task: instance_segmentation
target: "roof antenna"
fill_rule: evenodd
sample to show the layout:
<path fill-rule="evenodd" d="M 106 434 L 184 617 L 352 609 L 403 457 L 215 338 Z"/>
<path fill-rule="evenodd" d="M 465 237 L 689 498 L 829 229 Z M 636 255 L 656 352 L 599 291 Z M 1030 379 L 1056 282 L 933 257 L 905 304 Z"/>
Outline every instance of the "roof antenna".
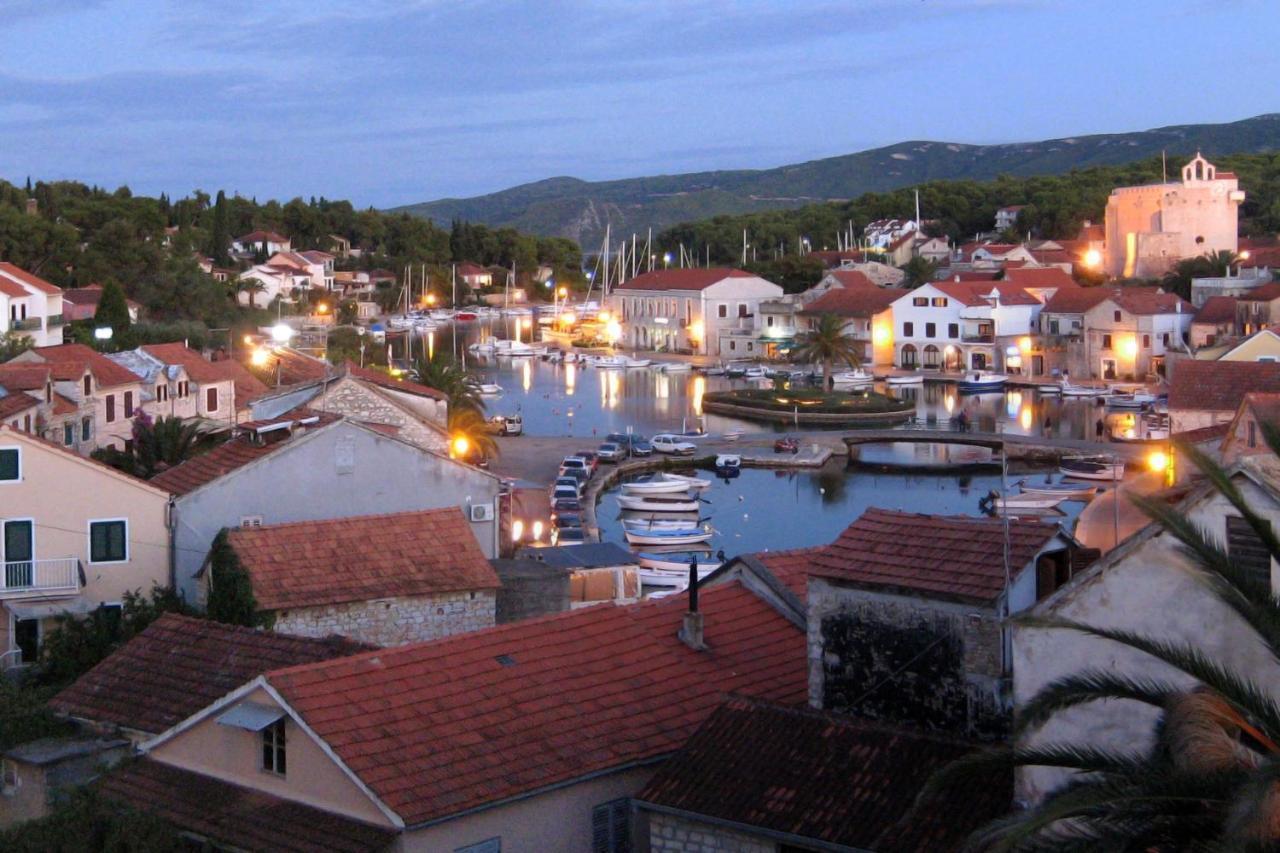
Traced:
<path fill-rule="evenodd" d="M 707 649 L 704 639 L 704 617 L 698 608 L 698 565 L 696 553 L 691 556 L 689 567 L 688 594 L 688 612 L 684 615 L 682 627 L 679 633 L 679 639 L 696 652 Z"/>

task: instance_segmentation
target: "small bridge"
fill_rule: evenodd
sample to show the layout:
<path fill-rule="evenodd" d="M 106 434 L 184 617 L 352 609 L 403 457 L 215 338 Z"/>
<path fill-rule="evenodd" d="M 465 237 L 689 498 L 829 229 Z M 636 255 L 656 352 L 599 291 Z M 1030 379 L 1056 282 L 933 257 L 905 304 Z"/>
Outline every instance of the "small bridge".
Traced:
<path fill-rule="evenodd" d="M 855 448 L 866 444 L 889 443 L 939 443 L 983 447 L 995 450 L 1005 449 L 1013 457 L 1032 457 L 1053 458 L 1082 453 L 1092 453 L 1129 459 L 1141 457 L 1147 448 L 1137 445 L 1006 433 L 957 430 L 951 422 L 917 420 L 894 428 L 857 430 L 844 435 L 842 439 L 853 454 Z"/>

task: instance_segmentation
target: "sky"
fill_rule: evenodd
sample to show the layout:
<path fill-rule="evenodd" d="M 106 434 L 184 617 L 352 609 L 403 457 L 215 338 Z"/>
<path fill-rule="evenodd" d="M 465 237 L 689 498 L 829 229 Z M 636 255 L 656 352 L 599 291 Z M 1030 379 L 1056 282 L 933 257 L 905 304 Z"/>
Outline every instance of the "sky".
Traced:
<path fill-rule="evenodd" d="M 534 0 L 0 0 L 0 178 L 71 179 L 148 194 L 224 190 L 259 199 L 321 196 L 379 207 L 488 192 L 561 174 L 596 180 L 725 168 L 765 168 L 915 139 L 991 143 L 1143 129 L 1172 124 L 1231 121 L 1280 110 L 1280 54 L 1271 42 L 1280 25 L 1278 0 L 664 0 Z"/>

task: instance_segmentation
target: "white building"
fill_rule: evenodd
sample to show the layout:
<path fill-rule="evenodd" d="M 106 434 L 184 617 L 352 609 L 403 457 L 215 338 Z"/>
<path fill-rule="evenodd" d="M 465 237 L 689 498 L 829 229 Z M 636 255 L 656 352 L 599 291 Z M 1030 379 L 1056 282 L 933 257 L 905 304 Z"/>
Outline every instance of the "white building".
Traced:
<path fill-rule="evenodd" d="M 1008 353 L 1008 347 L 1017 347 L 1020 354 L 1029 351 L 1042 303 L 1024 288 L 1013 283 L 989 281 L 950 281 L 925 284 L 898 298 L 892 303 L 894 363 L 901 367 L 951 370 L 974 369 L 1011 369 L 1020 366 L 1020 356 L 1016 363 Z"/>
<path fill-rule="evenodd" d="M 313 250 L 300 252 L 287 251 L 274 254 L 268 260 L 268 265 L 289 268 L 305 273 L 312 288 L 320 288 L 330 291 L 334 289 L 335 280 L 334 271 L 335 257 L 329 253 Z"/>
<path fill-rule="evenodd" d="M 246 288 L 238 290 L 237 299 L 239 304 L 248 306 L 252 300 L 253 307 L 267 307 L 278 297 L 284 299 L 292 299 L 296 291 L 306 291 L 311 285 L 311 278 L 308 272 L 291 267 L 269 264 L 263 264 L 254 266 L 240 274 L 239 278 L 242 282 L 255 281 L 262 285 L 261 290 L 253 291 Z"/>
<path fill-rule="evenodd" d="M 35 346 L 57 345 L 63 343 L 63 302 L 60 288 L 33 275 L 10 263 L 0 261 L 0 333 L 13 332 L 32 338 Z"/>
<path fill-rule="evenodd" d="M 915 234 L 919 227 L 917 222 L 913 220 L 883 219 L 870 222 L 863 228 L 863 235 L 864 243 L 869 247 L 883 249 L 904 237 Z"/>
<path fill-rule="evenodd" d="M 268 255 L 291 251 L 291 242 L 289 238 L 270 231 L 257 230 L 236 238 L 232 243 L 232 247 L 235 252 L 253 254 L 261 252 Z"/>
<path fill-rule="evenodd" d="M 614 288 L 608 302 L 621 327 L 620 346 L 641 350 L 681 351 L 696 354 L 729 357 L 753 357 L 763 351 L 756 340 L 756 317 L 761 301 L 781 299 L 784 291 L 780 286 L 745 271 L 728 268 L 663 269 L 643 274 Z"/>
<path fill-rule="evenodd" d="M 998 208 L 996 212 L 995 219 L 995 231 L 998 233 L 1014 228 L 1017 224 L 1018 217 L 1024 208 L 1022 205 L 1015 205 Z"/>

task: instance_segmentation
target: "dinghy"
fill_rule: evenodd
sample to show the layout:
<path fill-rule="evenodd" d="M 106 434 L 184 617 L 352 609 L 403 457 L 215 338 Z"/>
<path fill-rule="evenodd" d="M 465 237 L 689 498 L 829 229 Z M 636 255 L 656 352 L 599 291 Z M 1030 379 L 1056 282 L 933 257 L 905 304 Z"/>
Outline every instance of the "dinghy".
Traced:
<path fill-rule="evenodd" d="M 675 495 L 646 495 L 642 496 L 618 495 L 617 500 L 619 507 L 624 510 L 655 512 L 697 512 L 700 506 L 697 499 Z"/>

